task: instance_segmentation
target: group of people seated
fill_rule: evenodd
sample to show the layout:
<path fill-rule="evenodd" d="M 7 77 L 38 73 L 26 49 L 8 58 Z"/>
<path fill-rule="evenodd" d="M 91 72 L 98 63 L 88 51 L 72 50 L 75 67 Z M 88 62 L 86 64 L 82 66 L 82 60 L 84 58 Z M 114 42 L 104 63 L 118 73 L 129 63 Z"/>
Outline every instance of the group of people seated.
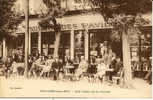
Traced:
<path fill-rule="evenodd" d="M 67 71 L 68 72 L 73 76 L 75 80 L 80 80 L 81 77 L 85 77 L 86 76 L 89 78 L 97 78 L 101 80 L 103 80 L 106 75 L 107 80 L 112 81 L 112 76 L 118 76 L 118 73 L 123 69 L 123 65 L 121 60 L 119 56 L 118 58 L 113 51 L 107 46 L 103 44 L 100 45 L 99 53 L 95 56 L 96 55 L 91 55 L 89 61 L 87 61 L 83 55 L 78 56 L 79 60 L 79 61 L 76 65 L 75 59 L 71 59 L 68 57 L 54 57 L 53 59 L 52 55 L 48 55 L 48 56 L 38 54 L 34 55 L 30 55 L 29 58 L 28 64 L 28 68 L 25 69 L 23 61 L 22 56 L 18 57 L 19 56 L 8 57 L 4 64 L 5 65 L 5 69 L 6 77 L 8 77 L 12 74 L 9 73 L 20 75 L 23 75 L 27 70 L 29 78 L 30 77 L 46 77 L 50 78 L 51 76 L 54 80 L 58 80 L 61 74 L 64 78 L 64 75 L 67 75 Z M 66 67 L 68 66 L 73 66 L 70 68 Z"/>
<path fill-rule="evenodd" d="M 53 58 L 50 54 L 48 57 L 42 56 L 40 56 L 37 60 L 35 57 L 32 59 L 33 58 L 29 59 L 29 69 L 28 67 L 29 76 L 42 76 L 49 77 L 51 72 L 53 72 L 53 78 L 56 80 L 57 79 L 60 72 L 63 73 L 63 64 L 64 66 L 62 59 L 61 59 L 57 57 Z"/>
<path fill-rule="evenodd" d="M 54 58 L 50 55 L 46 56 L 42 56 L 40 55 L 39 57 L 29 56 L 29 64 L 27 69 L 24 68 L 24 63 L 19 63 L 11 58 L 12 57 L 8 57 L 5 63 L 4 63 L 6 75 L 6 77 L 9 77 L 12 73 L 12 75 L 14 74 L 23 75 L 25 71 L 26 70 L 27 70 L 28 74 L 29 77 L 51 77 L 55 80 L 57 80 L 59 78 L 59 74 L 65 75 L 65 70 L 66 66 L 73 66 L 73 68 L 69 69 L 71 74 L 74 74 L 74 76 L 76 80 L 80 80 L 80 77 L 86 73 L 87 74 L 88 72 L 88 76 L 92 75 L 94 74 L 100 78 L 101 78 L 106 75 L 108 75 L 110 81 L 113 74 L 114 76 L 119 70 L 122 66 L 122 64 L 119 57 L 117 58 L 113 57 L 111 60 L 111 61 L 110 65 L 107 65 L 103 59 L 99 57 L 92 58 L 92 60 L 94 59 L 97 61 L 89 63 L 90 62 L 86 61 L 84 56 L 79 57 L 82 58 L 78 64 L 79 65 L 75 65 L 74 61 L 68 58 L 64 59 L 64 60 L 60 58 L 56 57 Z M 112 71 L 108 71 L 109 69 L 113 69 Z"/>
<path fill-rule="evenodd" d="M 79 64 L 77 69 L 76 70 L 76 79 L 77 77 L 79 81 L 79 79 L 82 74 L 83 76 L 85 72 L 86 73 L 85 75 L 87 75 L 89 79 L 90 78 L 98 78 L 101 82 L 105 79 L 104 78 L 108 81 L 112 81 L 112 76 L 119 76 L 119 72 L 122 71 L 123 71 L 123 65 L 119 57 L 113 57 L 111 60 L 111 62 L 108 66 L 107 63 L 104 62 L 102 58 L 94 58 L 98 61 L 95 61 L 93 64 L 93 62 L 89 64 L 88 61 L 85 60 L 83 56 L 81 58 L 81 62 Z"/>

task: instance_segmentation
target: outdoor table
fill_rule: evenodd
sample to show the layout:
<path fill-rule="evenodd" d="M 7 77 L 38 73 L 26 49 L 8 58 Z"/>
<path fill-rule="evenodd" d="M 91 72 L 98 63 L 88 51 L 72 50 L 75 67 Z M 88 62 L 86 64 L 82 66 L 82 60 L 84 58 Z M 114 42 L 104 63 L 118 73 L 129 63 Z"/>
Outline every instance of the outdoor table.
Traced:
<path fill-rule="evenodd" d="M 115 70 L 111 68 L 107 68 L 109 69 L 106 69 L 106 76 L 108 72 L 109 73 L 110 73 L 114 71 Z"/>
<path fill-rule="evenodd" d="M 19 73 L 20 75 L 22 69 L 22 73 L 25 69 L 25 64 L 23 63 L 16 63 L 16 62 L 12 64 L 12 70 L 14 74 L 17 73 Z M 20 71 L 19 72 L 19 70 L 20 70 Z"/>
<path fill-rule="evenodd" d="M 43 69 L 44 67 L 45 69 L 46 65 L 42 65 L 38 64 L 40 65 L 36 65 Z"/>
<path fill-rule="evenodd" d="M 106 70 L 106 71 L 111 72 L 115 71 L 114 70 L 113 68 L 109 68 L 107 69 Z"/>
<path fill-rule="evenodd" d="M 80 63 L 73 63 L 74 69 L 75 70 L 78 68 L 79 64 Z"/>
<path fill-rule="evenodd" d="M 72 75 L 72 72 L 71 74 L 70 70 L 75 68 L 73 67 L 75 66 L 67 65 L 63 68 L 65 68 L 65 71 L 66 75 Z"/>
<path fill-rule="evenodd" d="M 74 68 L 74 66 L 68 65 L 64 67 L 68 69 Z"/>
<path fill-rule="evenodd" d="M 12 64 L 13 70 L 13 72 L 17 72 L 17 70 L 20 66 L 20 68 L 25 68 L 25 64 L 23 63 L 14 63 Z"/>
<path fill-rule="evenodd" d="M 39 69 L 44 69 L 42 68 L 46 67 L 46 65 L 34 63 L 36 67 L 41 68 Z"/>
<path fill-rule="evenodd" d="M 73 63 L 73 65 L 79 65 L 79 63 Z"/>
<path fill-rule="evenodd" d="M 25 64 L 23 63 L 13 63 L 14 66 L 19 67 L 23 67 L 23 69 Z"/>

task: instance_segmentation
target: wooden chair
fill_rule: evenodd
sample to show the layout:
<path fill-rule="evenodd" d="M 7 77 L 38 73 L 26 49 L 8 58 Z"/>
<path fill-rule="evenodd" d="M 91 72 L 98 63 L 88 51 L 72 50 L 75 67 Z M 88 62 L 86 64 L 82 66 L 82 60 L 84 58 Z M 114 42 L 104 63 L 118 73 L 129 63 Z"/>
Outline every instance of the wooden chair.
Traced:
<path fill-rule="evenodd" d="M 113 76 L 112 78 L 113 84 L 117 85 L 120 84 L 121 81 L 123 77 L 123 74 L 124 72 L 122 68 L 118 73 L 118 76 Z"/>

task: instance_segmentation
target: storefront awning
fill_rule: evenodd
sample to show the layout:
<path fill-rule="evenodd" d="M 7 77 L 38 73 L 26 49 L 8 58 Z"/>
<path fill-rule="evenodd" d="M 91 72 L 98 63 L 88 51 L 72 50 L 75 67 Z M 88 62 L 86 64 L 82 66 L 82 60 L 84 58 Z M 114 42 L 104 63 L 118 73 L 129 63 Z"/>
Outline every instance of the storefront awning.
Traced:
<path fill-rule="evenodd" d="M 69 30 L 77 30 L 92 29 L 100 29 L 113 28 L 110 25 L 105 22 L 103 16 L 99 15 L 101 14 L 94 13 L 96 14 L 91 13 L 89 14 L 83 14 L 70 16 L 66 16 L 62 18 L 57 18 L 57 22 L 60 24 L 61 24 L 62 31 Z M 41 18 L 36 18 L 34 19 L 30 19 L 29 25 L 31 33 L 32 32 L 37 32 L 41 30 L 42 31 L 43 31 L 39 25 L 39 23 L 41 20 Z M 24 33 L 25 31 L 25 22 L 23 21 L 19 26 L 17 32 L 18 33 Z M 152 26 L 152 12 L 151 14 L 147 14 L 142 16 L 144 18 L 150 21 L 150 23 L 146 26 Z M 49 28 L 44 31 L 53 31 L 53 29 Z"/>
<path fill-rule="evenodd" d="M 62 30 L 70 30 L 74 29 L 72 30 L 88 29 L 98 29 L 107 28 L 111 28 L 109 27 L 111 26 L 106 23 L 105 22 L 103 17 L 99 14 L 83 14 L 81 15 L 69 16 L 57 19 L 58 23 L 60 23 L 62 26 Z"/>

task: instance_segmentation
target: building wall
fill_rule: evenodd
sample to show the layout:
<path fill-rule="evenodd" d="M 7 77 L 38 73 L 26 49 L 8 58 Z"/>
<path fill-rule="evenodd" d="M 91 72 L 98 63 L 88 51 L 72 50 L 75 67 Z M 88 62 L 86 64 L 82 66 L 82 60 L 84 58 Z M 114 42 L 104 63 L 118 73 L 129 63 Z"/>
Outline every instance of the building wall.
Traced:
<path fill-rule="evenodd" d="M 62 31 L 69 31 L 69 33 L 77 31 L 91 30 L 96 29 L 94 30 L 104 29 L 108 29 L 113 28 L 105 22 L 103 17 L 99 14 L 98 13 L 94 13 L 90 12 L 92 13 L 87 13 L 74 15 L 64 16 L 61 18 L 57 18 L 57 21 L 60 25 L 61 23 Z M 89 9 L 89 4 L 84 4 L 82 1 L 84 0 L 81 0 L 81 2 L 77 2 L 77 0 L 65 0 L 65 2 L 62 2 L 62 6 L 66 8 L 70 11 L 80 10 Z M 33 14 L 38 13 L 42 10 L 43 12 L 47 11 L 47 9 L 45 5 L 43 4 L 42 0 L 29 0 L 30 2 L 30 14 Z M 53 32 L 53 29 L 50 29 L 44 30 L 41 28 L 40 28 L 38 24 L 41 20 L 41 18 L 32 18 L 29 23 L 30 27 L 30 33 L 37 33 L 37 35 L 40 31 L 43 35 L 44 33 L 42 32 Z M 25 31 L 25 22 L 23 21 L 19 26 L 17 33 L 24 33 Z M 16 6 L 19 8 L 19 11 L 23 11 L 24 9 L 24 1 L 22 0 L 18 0 L 18 4 L 20 5 Z M 149 20 L 152 22 L 152 13 L 148 13 L 150 14 L 143 15 L 143 17 Z M 150 23 L 151 26 L 153 24 L 151 23 Z"/>
<path fill-rule="evenodd" d="M 47 11 L 47 7 L 44 5 L 42 0 L 29 0 L 29 11 L 30 9 L 29 13 L 32 15 L 36 14 L 37 13 L 41 13 L 41 11 L 46 12 Z M 24 12 L 25 8 L 25 0 L 17 0 L 16 4 L 15 5 L 16 11 L 19 12 Z"/>

